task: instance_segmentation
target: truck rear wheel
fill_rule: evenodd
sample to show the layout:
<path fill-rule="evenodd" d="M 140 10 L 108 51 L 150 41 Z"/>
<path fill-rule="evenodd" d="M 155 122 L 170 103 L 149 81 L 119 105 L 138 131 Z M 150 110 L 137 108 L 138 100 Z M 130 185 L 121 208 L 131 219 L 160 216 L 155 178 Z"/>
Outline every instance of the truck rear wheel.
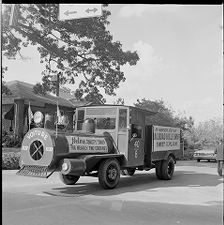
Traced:
<path fill-rule="evenodd" d="M 59 176 L 61 181 L 65 184 L 68 185 L 73 185 L 79 180 L 80 176 L 70 175 L 65 175 L 60 172 L 59 171 Z"/>
<path fill-rule="evenodd" d="M 116 187 L 119 181 L 120 177 L 120 166 L 117 160 L 115 159 L 108 159 L 104 161 L 100 164 L 99 170 L 98 177 L 100 185 L 105 189 L 112 189 Z"/>
<path fill-rule="evenodd" d="M 175 162 L 173 157 L 171 156 L 170 155 L 167 159 L 167 160 L 162 161 L 162 168 L 161 166 L 162 174 L 162 179 L 165 180 L 171 180 L 174 172 Z"/>

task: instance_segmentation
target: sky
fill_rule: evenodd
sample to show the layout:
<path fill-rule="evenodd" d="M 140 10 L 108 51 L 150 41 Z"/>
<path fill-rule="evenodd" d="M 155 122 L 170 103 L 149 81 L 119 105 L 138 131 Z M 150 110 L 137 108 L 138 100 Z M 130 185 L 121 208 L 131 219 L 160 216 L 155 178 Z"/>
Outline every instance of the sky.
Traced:
<path fill-rule="evenodd" d="M 131 105 L 144 98 L 152 101 L 162 99 L 178 114 L 179 113 L 188 117 L 192 116 L 196 124 L 217 117 L 223 117 L 223 21 L 223 9 L 222 5 L 159 5 L 141 4 L 137 5 L 129 4 L 112 4 L 107 7 L 111 12 L 109 19 L 110 23 L 107 28 L 113 36 L 113 41 L 120 41 L 124 51 L 137 51 L 140 59 L 135 67 L 128 64 L 122 67 L 126 78 L 125 83 L 120 83 L 120 87 L 116 91 L 116 97 L 104 95 L 108 103 L 113 104 L 118 97 L 124 98 L 125 105 Z M 8 66 L 8 70 L 5 75 L 4 81 L 19 80 L 34 84 L 41 81 L 41 71 L 45 68 L 40 62 L 39 54 L 35 47 L 27 47 L 22 50 L 23 55 L 28 58 L 25 60 L 8 60 L 3 58 L 2 66 Z M 75 86 L 68 86 L 74 90 Z"/>

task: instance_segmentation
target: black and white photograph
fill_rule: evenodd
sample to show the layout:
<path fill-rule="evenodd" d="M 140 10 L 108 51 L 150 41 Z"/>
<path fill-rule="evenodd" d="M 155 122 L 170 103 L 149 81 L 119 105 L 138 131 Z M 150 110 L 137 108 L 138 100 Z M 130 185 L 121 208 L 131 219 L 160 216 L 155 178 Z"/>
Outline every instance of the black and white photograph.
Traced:
<path fill-rule="evenodd" d="M 50 3 L 16 3 L 18 4 L 1 3 L 1 125 L 2 159 L 2 225 L 9 225 L 169 225 L 220 225 L 224 223 L 223 190 L 223 164 L 224 160 L 223 135 L 224 92 L 223 85 L 223 4 L 152 4 Z"/>

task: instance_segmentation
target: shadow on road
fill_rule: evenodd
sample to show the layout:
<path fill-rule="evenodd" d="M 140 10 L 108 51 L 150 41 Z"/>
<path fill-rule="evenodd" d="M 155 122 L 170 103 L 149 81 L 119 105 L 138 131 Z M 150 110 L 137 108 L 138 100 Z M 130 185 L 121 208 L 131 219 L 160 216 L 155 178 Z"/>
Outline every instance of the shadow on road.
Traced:
<path fill-rule="evenodd" d="M 206 174 L 195 173 L 194 171 L 176 171 L 174 175 L 172 180 L 167 181 L 163 180 L 158 180 L 154 173 L 150 173 L 136 174 L 132 177 L 126 176 L 122 176 L 118 185 L 115 189 L 110 190 L 106 190 L 102 189 L 98 182 L 98 178 L 96 177 L 94 182 L 90 183 L 83 183 L 77 182 L 77 184 L 73 186 L 67 186 L 60 188 L 54 188 L 50 191 L 45 193 L 50 195 L 59 196 L 71 197 L 76 196 L 87 195 L 92 194 L 90 195 L 103 196 L 116 195 L 129 192 L 147 191 L 149 192 L 153 191 L 157 191 L 156 188 L 179 187 L 197 187 L 210 186 L 210 187 L 219 185 L 223 182 L 218 175 Z"/>

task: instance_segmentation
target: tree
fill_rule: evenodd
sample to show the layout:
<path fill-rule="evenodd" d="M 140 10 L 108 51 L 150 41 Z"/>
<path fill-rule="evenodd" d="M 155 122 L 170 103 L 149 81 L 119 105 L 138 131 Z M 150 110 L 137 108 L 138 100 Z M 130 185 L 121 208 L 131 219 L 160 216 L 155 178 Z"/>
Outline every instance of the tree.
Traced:
<path fill-rule="evenodd" d="M 114 101 L 114 105 L 124 105 L 125 103 L 124 98 L 119 97 L 119 98 Z"/>
<path fill-rule="evenodd" d="M 106 27 L 109 23 L 108 18 L 111 13 L 106 9 L 108 5 L 103 5 L 103 12 L 101 17 L 88 18 L 75 20 L 58 21 L 58 4 L 21 4 L 17 6 L 18 13 L 19 11 L 15 26 L 9 27 L 9 22 L 11 6 L 5 4 L 5 10 L 2 16 L 2 52 L 5 57 L 13 57 L 20 53 L 22 46 L 37 45 L 41 59 L 41 63 L 45 63 L 45 69 L 42 73 L 43 77 L 42 84 L 38 84 L 36 91 L 40 90 L 43 95 L 45 90 L 55 91 L 55 87 L 50 80 L 50 76 L 62 72 L 63 75 L 60 78 L 60 84 L 70 83 L 75 84 L 77 77 L 81 77 L 76 96 L 86 99 L 96 97 L 100 100 L 106 101 L 100 93 L 101 88 L 108 95 L 115 95 L 115 89 L 119 88 L 119 83 L 125 81 L 124 73 L 119 69 L 126 64 L 135 65 L 139 59 L 137 52 L 122 51 L 122 44 L 118 41 L 114 41 L 112 36 Z"/>
<path fill-rule="evenodd" d="M 203 145 L 207 145 L 207 144 L 211 145 L 215 145 L 222 140 L 223 140 L 223 122 L 222 118 L 214 118 L 200 123 L 192 129 L 192 131 L 194 142 L 197 142 L 202 144 Z"/>
<path fill-rule="evenodd" d="M 1 92 L 3 96 L 6 95 L 11 95 L 12 94 L 10 90 L 7 86 L 4 81 L 2 81 L 1 90 Z M 4 78 L 4 74 L 7 70 L 7 67 L 2 67 L 1 75 L 2 79 Z"/>
<path fill-rule="evenodd" d="M 148 99 L 143 98 L 142 100 L 137 99 L 137 103 L 134 103 L 134 106 L 139 108 L 144 109 L 158 113 L 151 117 L 152 124 L 159 125 L 173 126 L 174 125 L 173 110 L 165 105 L 165 103 L 162 99 L 158 100 L 152 101 Z"/>
<path fill-rule="evenodd" d="M 183 130 L 190 130 L 194 124 L 194 121 L 192 117 L 187 118 L 187 117 L 180 114 L 176 115 L 175 116 L 175 111 L 173 110 L 171 106 L 167 106 L 167 104 L 162 99 L 153 101 L 144 98 L 141 100 L 137 99 L 137 103 L 134 103 L 134 106 L 137 107 L 151 111 L 156 112 L 158 113 L 152 116 L 151 117 L 151 123 L 155 125 L 174 126 L 180 127 Z"/>

